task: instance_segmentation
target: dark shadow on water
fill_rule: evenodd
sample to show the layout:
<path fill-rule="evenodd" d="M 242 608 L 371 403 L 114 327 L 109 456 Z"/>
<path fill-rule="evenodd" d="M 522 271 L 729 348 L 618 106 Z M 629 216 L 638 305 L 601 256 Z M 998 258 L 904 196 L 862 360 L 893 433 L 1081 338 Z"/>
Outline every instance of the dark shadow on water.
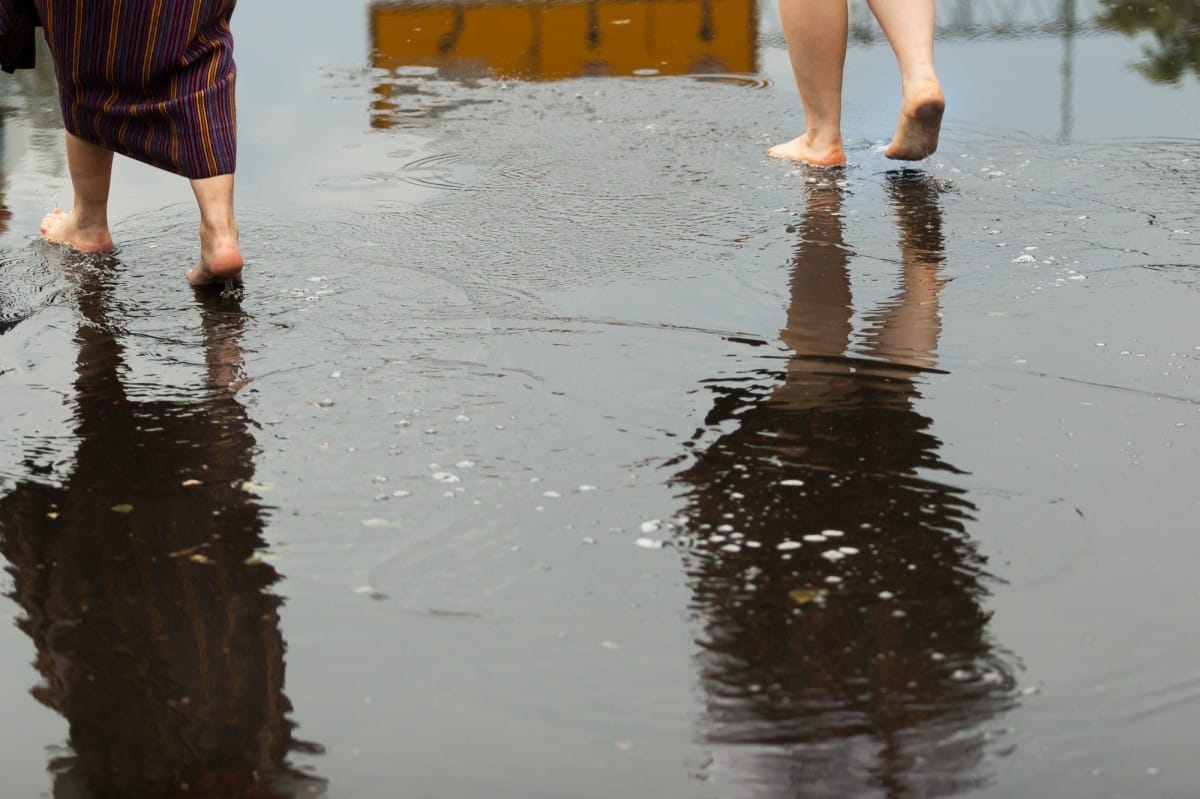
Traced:
<path fill-rule="evenodd" d="M 78 257 L 66 265 L 79 305 L 74 413 L 77 451 L 69 473 L 22 480 L 0 503 L 0 545 L 13 581 L 11 597 L 24 612 L 17 624 L 35 644 L 35 666 L 43 681 L 32 694 L 68 719 L 73 756 L 53 760 L 54 797 L 292 797 L 325 795 L 325 782 L 289 767 L 289 753 L 315 748 L 296 741 L 284 691 L 285 647 L 279 624 L 278 572 L 261 558 L 266 510 L 248 489 L 254 473 L 254 424 L 235 394 L 244 381 L 240 340 L 246 319 L 236 300 L 212 291 L 196 294 L 204 341 L 205 384 L 184 401 L 131 400 L 123 385 L 124 349 L 114 312 L 114 258 Z"/>
<path fill-rule="evenodd" d="M 943 460 L 931 420 L 917 409 L 922 385 L 937 369 L 944 246 L 939 183 L 917 171 L 888 174 L 887 188 L 899 232 L 899 289 L 889 302 L 863 316 L 865 328 L 856 340 L 850 274 L 854 253 L 843 237 L 843 190 L 834 185 L 810 185 L 791 270 L 790 299 L 782 340 L 793 353 L 774 366 L 714 379 L 705 386 L 714 396 L 714 407 L 695 439 L 695 461 L 675 477 L 687 501 L 680 538 L 698 633 L 697 667 L 705 704 L 700 737 L 714 754 L 708 777 L 733 787 L 721 795 L 765 797 L 932 797 L 964 792 L 989 782 L 989 723 L 1015 704 L 1015 663 L 989 640 L 986 562 L 967 532 L 976 511 L 965 492 L 946 482 L 962 472 Z"/>

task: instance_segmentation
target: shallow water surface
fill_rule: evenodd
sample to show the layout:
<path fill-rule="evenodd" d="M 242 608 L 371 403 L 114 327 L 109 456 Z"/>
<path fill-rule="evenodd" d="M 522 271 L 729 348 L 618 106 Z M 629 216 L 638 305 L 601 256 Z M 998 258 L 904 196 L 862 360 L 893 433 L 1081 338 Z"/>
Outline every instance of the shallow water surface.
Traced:
<path fill-rule="evenodd" d="M 337 11 L 307 0 L 289 4 L 286 44 L 276 3 L 239 6 L 240 218 L 250 266 L 241 296 L 195 294 L 182 283 L 197 226 L 185 183 L 122 160 L 114 178 L 114 256 L 75 256 L 36 241 L 39 215 L 70 198 L 49 72 L 0 78 L 0 549 L 6 562 L 0 654 L 0 760 L 9 796 L 154 796 L 1183 797 L 1200 779 L 1192 744 L 1200 700 L 1195 469 L 1200 427 L 1200 81 L 1183 45 L 1200 36 L 1186 6 L 1093 3 L 940 4 L 938 59 L 951 104 L 938 155 L 904 168 L 881 156 L 895 116 L 895 65 L 864 7 L 856 6 L 845 93 L 849 168 L 817 173 L 764 156 L 802 123 L 773 6 L 730 0 L 605 4 L 355 4 Z"/>

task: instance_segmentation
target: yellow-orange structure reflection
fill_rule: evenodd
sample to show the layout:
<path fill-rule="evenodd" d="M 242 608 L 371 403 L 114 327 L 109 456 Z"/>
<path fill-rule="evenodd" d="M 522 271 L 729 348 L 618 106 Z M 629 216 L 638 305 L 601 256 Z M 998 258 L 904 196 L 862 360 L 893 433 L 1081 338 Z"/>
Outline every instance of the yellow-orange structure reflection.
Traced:
<path fill-rule="evenodd" d="M 377 3 L 371 7 L 371 33 L 375 66 L 389 70 L 412 66 L 432 66 L 444 74 L 546 80 L 599 75 L 628 76 L 644 74 L 744 73 L 756 71 L 756 0 L 591 0 L 587 2 L 452 2 L 436 4 Z"/>

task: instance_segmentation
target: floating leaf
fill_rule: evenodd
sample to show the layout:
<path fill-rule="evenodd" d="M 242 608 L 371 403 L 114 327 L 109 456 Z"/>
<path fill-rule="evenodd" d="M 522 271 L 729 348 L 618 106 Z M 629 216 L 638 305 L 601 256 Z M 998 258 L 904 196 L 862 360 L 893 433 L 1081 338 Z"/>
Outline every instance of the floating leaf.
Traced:
<path fill-rule="evenodd" d="M 127 514 L 133 511 L 133 504 L 123 503 L 113 506 L 112 506 L 111 510 L 118 513 Z"/>
<path fill-rule="evenodd" d="M 805 605 L 817 601 L 823 601 L 828 595 L 828 590 L 821 588 L 802 588 L 789 591 L 788 596 L 796 605 Z"/>

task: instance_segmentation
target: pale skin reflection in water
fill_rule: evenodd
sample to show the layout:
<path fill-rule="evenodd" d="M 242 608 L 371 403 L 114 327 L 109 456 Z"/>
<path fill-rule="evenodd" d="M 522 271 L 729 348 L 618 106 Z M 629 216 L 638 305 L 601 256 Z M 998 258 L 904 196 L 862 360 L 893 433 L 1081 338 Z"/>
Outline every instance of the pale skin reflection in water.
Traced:
<path fill-rule="evenodd" d="M 73 756 L 52 763 L 55 797 L 187 797 L 260 799 L 325 795 L 324 781 L 289 770 L 285 759 L 303 746 L 294 739 L 284 687 L 284 643 L 279 626 L 280 598 L 271 591 L 280 575 L 255 555 L 263 547 L 264 509 L 242 486 L 254 476 L 252 422 L 234 394 L 242 382 L 240 337 L 245 318 L 233 299 L 199 293 L 207 381 L 184 401 L 136 399 L 123 383 L 124 350 L 113 292 L 114 261 L 68 255 L 80 311 L 74 406 L 78 446 L 74 463 L 64 475 L 30 462 L 31 476 L 0 501 L 0 544 L 13 580 L 12 598 L 24 611 L 18 624 L 36 646 L 35 665 L 44 682 L 33 695 L 68 719 Z"/>
<path fill-rule="evenodd" d="M 863 797 L 947 796 L 969 790 L 988 781 L 986 725 L 1013 703 L 1013 664 L 989 640 L 985 561 L 965 532 L 975 510 L 964 493 L 934 477 L 959 473 L 939 457 L 940 442 L 917 407 L 921 385 L 935 370 L 944 254 L 938 184 L 918 172 L 889 174 L 888 190 L 899 233 L 899 290 L 890 301 L 864 316 L 864 330 L 855 338 L 850 276 L 853 252 L 844 240 L 841 188 L 811 185 L 792 266 L 790 303 L 782 339 L 793 353 L 775 368 L 710 381 L 717 398 L 707 428 L 726 430 L 708 445 L 698 436 L 695 462 L 676 477 L 687 498 L 683 544 L 700 649 L 696 659 L 706 706 L 700 738 L 713 755 L 708 776 L 729 788 L 722 796 Z M 867 270 L 892 269 L 884 262 L 871 260 Z"/>

